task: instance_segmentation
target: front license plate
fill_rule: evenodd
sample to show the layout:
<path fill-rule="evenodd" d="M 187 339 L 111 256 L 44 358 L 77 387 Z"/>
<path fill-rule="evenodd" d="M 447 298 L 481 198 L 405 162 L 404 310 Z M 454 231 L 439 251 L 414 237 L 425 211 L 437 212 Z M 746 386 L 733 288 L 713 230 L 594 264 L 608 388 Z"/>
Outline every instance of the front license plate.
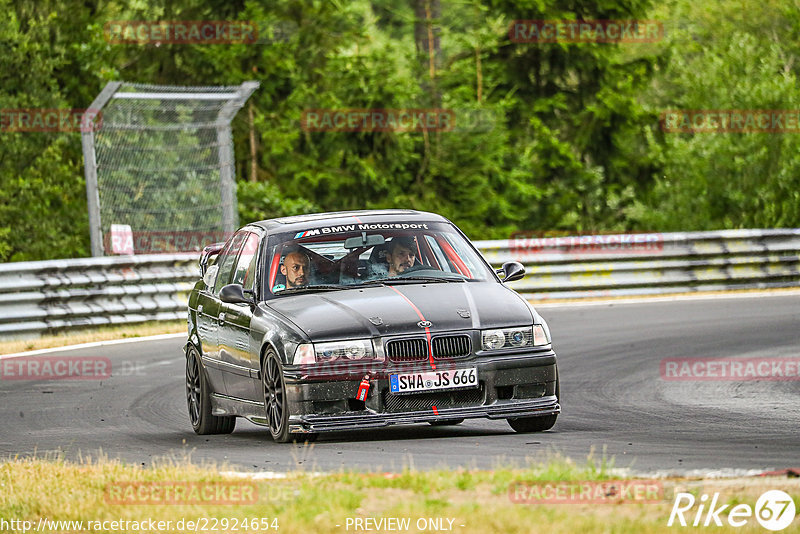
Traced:
<path fill-rule="evenodd" d="M 462 369 L 436 371 L 421 373 L 396 374 L 390 375 L 390 393 L 407 393 L 412 392 L 479 387 L 477 368 L 466 368 Z"/>

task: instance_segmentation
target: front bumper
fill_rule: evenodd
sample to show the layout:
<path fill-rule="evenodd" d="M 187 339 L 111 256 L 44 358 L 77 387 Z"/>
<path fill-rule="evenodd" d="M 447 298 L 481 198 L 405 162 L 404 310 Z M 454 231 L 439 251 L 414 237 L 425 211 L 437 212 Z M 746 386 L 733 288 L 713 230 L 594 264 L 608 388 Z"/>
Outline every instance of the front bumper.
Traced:
<path fill-rule="evenodd" d="M 338 376 L 334 379 L 318 380 L 300 370 L 285 370 L 287 399 L 293 408 L 289 418 L 290 431 L 301 433 L 384 427 L 389 425 L 443 421 L 456 419 L 483 418 L 495 419 L 553 415 L 561 411 L 556 391 L 557 369 L 555 352 L 551 351 L 473 358 L 449 363 L 449 368 L 457 369 L 475 367 L 478 371 L 479 388 L 397 395 L 390 394 L 388 376 L 396 372 L 426 372 L 432 370 L 423 364 L 414 370 L 389 367 L 372 371 L 369 395 L 364 403 L 355 399 L 364 371 Z"/>

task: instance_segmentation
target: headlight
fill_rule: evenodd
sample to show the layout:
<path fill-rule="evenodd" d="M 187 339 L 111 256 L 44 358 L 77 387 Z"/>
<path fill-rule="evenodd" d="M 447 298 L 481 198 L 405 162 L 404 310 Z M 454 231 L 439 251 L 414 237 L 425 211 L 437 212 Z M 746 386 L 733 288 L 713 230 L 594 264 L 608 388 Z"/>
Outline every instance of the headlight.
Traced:
<path fill-rule="evenodd" d="M 549 341 L 543 326 L 538 324 L 530 327 L 509 328 L 505 329 L 487 330 L 482 332 L 482 346 L 484 350 L 494 350 L 508 348 L 521 348 L 546 345 Z"/>
<path fill-rule="evenodd" d="M 297 347 L 293 361 L 295 365 L 319 362 L 375 360 L 376 356 L 373 348 L 372 341 L 368 339 L 354 340 L 332 342 L 313 344 L 302 344 Z"/>
<path fill-rule="evenodd" d="M 491 330 L 489 331 L 483 331 L 483 348 L 487 350 L 492 350 L 502 348 L 505 344 L 505 338 L 503 330 Z"/>

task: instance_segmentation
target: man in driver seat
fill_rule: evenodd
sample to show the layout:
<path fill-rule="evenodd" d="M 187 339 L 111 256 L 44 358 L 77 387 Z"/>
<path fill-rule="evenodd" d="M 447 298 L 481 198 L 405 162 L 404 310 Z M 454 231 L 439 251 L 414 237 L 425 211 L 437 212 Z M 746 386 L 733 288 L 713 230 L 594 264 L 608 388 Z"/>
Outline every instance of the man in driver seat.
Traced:
<path fill-rule="evenodd" d="M 394 237 L 387 245 L 386 259 L 388 266 L 388 276 L 393 277 L 397 276 L 408 269 L 413 266 L 416 260 L 416 252 L 417 248 L 414 239 L 410 237 Z"/>
<path fill-rule="evenodd" d="M 285 256 L 282 264 L 280 268 L 281 272 L 286 278 L 286 286 L 289 288 L 296 288 L 308 285 L 310 272 L 310 260 L 307 254 L 299 249 L 291 249 Z"/>

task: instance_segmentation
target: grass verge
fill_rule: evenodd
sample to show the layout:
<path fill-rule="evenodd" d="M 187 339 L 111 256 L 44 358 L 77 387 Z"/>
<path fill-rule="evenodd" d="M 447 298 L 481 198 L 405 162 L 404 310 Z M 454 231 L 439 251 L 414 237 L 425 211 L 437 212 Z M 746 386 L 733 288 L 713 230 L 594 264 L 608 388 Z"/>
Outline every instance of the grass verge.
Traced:
<path fill-rule="evenodd" d="M 722 503 L 755 505 L 759 495 L 769 489 L 783 489 L 800 503 L 800 480 L 781 478 L 721 479 L 711 480 L 663 479 L 664 496 L 652 503 L 628 502 L 561 504 L 513 503 L 508 486 L 519 482 L 552 481 L 608 481 L 615 478 L 605 466 L 589 461 L 583 466 L 558 457 L 545 463 L 530 464 L 524 468 L 498 468 L 492 471 L 463 470 L 406 471 L 394 474 L 341 472 L 321 474 L 295 472 L 267 480 L 226 473 L 224 467 L 193 464 L 189 461 L 168 462 L 145 468 L 107 460 L 72 463 L 57 459 L 12 459 L 0 464 L 0 526 L 4 521 L 28 521 L 34 531 L 44 518 L 46 527 L 38 532 L 140 532 L 157 530 L 163 532 L 210 531 L 215 525 L 218 532 L 281 532 L 285 533 L 388 532 L 386 522 L 381 529 L 356 529 L 356 519 L 394 519 L 409 526 L 395 530 L 409 532 L 449 531 L 463 533 L 528 533 L 532 532 L 651 533 L 676 530 L 666 526 L 676 491 L 688 491 L 694 494 L 719 492 Z M 743 529 L 730 527 L 721 513 L 725 527 L 711 527 L 714 532 L 764 532 L 753 517 Z M 22 532 L 25 525 L 17 522 L 15 532 Z M 188 520 L 201 526 L 188 529 Z M 52 521 L 82 522 L 56 524 Z"/>
<path fill-rule="evenodd" d="M 163 334 L 186 332 L 186 321 L 182 320 L 174 321 L 156 321 L 127 325 L 104 326 L 84 329 L 67 331 L 57 334 L 44 336 L 40 338 L 23 340 L 0 341 L 0 355 L 77 344 L 140 337 Z"/>

